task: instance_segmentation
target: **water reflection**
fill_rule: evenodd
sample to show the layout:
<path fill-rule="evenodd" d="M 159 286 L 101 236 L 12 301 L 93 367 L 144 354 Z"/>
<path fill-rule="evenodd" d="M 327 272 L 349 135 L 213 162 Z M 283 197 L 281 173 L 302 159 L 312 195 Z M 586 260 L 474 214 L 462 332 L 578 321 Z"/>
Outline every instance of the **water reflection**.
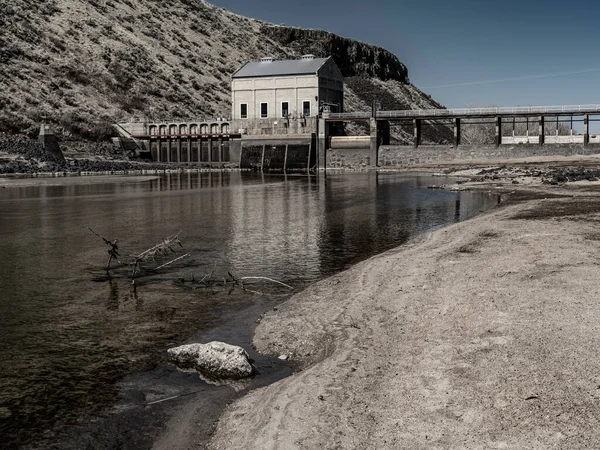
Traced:
<path fill-rule="evenodd" d="M 299 288 L 367 257 L 400 244 L 416 234 L 472 216 L 496 201 L 486 195 L 426 190 L 427 185 L 441 184 L 444 180 L 395 174 L 360 174 L 325 176 L 272 176 L 233 172 L 229 173 L 178 173 L 151 179 L 114 178 L 82 184 L 46 185 L 0 189 L 0 359 L 5 362 L 0 368 L 0 431 L 8 447 L 40 438 L 35 430 L 52 428 L 54 423 L 69 424 L 114 403 L 119 395 L 114 383 L 128 372 L 147 369 L 164 360 L 165 348 L 180 343 L 199 329 L 208 332 L 251 305 L 276 301 L 236 290 L 186 290 L 172 284 L 174 279 L 184 276 L 200 278 L 215 268 L 224 277 L 229 270 L 238 276 L 269 276 Z M 116 268 L 108 277 L 103 269 L 106 262 L 106 245 L 88 227 L 109 239 L 118 239 L 122 259 L 142 251 L 180 231 L 188 258 L 156 272 L 147 272 L 135 287 L 130 283 L 130 267 Z"/>

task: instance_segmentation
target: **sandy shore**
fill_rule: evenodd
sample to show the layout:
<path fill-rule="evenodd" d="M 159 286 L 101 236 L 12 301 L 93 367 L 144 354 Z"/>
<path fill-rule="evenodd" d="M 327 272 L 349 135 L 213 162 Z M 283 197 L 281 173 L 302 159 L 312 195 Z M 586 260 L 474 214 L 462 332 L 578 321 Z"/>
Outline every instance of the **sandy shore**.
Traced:
<path fill-rule="evenodd" d="M 479 189 L 516 190 L 509 202 L 476 218 L 425 235 L 401 247 L 356 265 L 352 269 L 316 284 L 264 316 L 255 333 L 254 344 L 260 352 L 276 355 L 289 355 L 301 366 L 293 376 L 252 392 L 230 405 L 220 420 L 209 449 L 543 449 L 550 448 L 581 449 L 600 448 L 600 360 L 597 355 L 600 344 L 600 191 L 591 183 L 574 187 L 546 186 L 523 183 L 515 187 L 507 180 L 479 183 Z"/>

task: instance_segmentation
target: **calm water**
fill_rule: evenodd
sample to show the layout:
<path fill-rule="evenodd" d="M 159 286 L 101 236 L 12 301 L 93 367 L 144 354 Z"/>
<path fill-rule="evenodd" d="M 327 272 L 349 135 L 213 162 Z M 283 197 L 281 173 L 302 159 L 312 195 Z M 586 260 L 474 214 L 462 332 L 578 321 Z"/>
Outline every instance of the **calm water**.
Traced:
<path fill-rule="evenodd" d="M 286 291 L 268 283 L 255 286 L 263 295 L 222 288 L 191 289 L 174 282 L 181 278 L 198 280 L 214 269 L 215 276 L 268 276 L 292 285 L 296 291 L 310 283 L 341 270 L 358 261 L 405 242 L 414 235 L 470 217 L 496 203 L 496 198 L 480 194 L 426 190 L 427 185 L 443 183 L 445 179 L 397 174 L 343 174 L 324 177 L 290 177 L 232 173 L 170 175 L 154 180 L 119 179 L 80 181 L 76 184 L 0 188 L 0 431 L 1 447 L 36 446 L 45 439 L 51 441 L 60 433 L 166 396 L 175 391 L 173 379 L 189 390 L 204 388 L 203 382 L 190 375 L 176 375 L 165 360 L 165 349 L 191 339 L 225 338 L 232 343 L 249 344 L 255 315 L 285 299 Z M 105 245 L 88 227 L 110 239 L 118 239 L 123 260 L 178 232 L 190 257 L 156 272 L 143 272 L 134 291 L 125 268 L 117 267 L 108 279 L 103 269 L 107 257 Z M 262 358 L 258 366 L 265 374 L 285 370 Z M 169 387 L 145 384 L 145 380 L 162 378 L 171 380 Z"/>

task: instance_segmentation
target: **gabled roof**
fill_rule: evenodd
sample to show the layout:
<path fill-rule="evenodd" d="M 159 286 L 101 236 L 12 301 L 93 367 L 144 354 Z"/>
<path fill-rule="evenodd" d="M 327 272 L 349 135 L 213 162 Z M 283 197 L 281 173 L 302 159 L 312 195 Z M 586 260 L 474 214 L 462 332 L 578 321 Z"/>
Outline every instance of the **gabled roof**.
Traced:
<path fill-rule="evenodd" d="M 317 74 L 319 70 L 331 57 L 326 58 L 314 58 L 310 59 L 257 61 L 249 62 L 232 75 L 232 78 L 263 77 L 272 76 L 295 75 L 302 75 Z"/>

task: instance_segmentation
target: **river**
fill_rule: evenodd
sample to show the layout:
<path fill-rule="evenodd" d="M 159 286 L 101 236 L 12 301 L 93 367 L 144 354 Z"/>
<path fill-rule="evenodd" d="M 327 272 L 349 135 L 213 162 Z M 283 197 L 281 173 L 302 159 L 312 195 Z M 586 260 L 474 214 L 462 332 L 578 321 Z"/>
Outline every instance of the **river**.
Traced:
<path fill-rule="evenodd" d="M 157 436 L 150 431 L 168 419 L 169 411 L 161 400 L 188 394 L 212 399 L 207 417 L 217 417 L 221 404 L 241 389 L 265 384 L 290 373 L 292 364 L 254 355 L 261 373 L 248 386 L 210 386 L 193 374 L 177 371 L 166 361 L 166 348 L 187 342 L 220 339 L 249 348 L 254 324 L 261 313 L 289 297 L 288 289 L 265 280 L 252 284 L 250 292 L 231 285 L 203 287 L 196 282 L 212 272 L 212 279 L 229 279 L 228 272 L 237 277 L 268 277 L 293 286 L 295 293 L 311 283 L 342 270 L 359 261 L 403 243 L 415 235 L 469 218 L 497 203 L 492 195 L 426 189 L 428 185 L 445 183 L 445 178 L 393 173 L 336 174 L 325 177 L 266 175 L 235 172 L 170 174 L 155 178 L 107 177 L 39 181 L 31 185 L 0 187 L 0 374 L 0 438 L 5 448 L 146 448 Z M 117 239 L 122 262 L 178 232 L 183 245 L 176 253 L 145 263 L 133 287 L 130 268 L 115 264 L 108 277 L 104 270 L 108 246 L 88 228 L 111 240 Z M 186 252 L 190 255 L 158 271 L 150 270 Z"/>

